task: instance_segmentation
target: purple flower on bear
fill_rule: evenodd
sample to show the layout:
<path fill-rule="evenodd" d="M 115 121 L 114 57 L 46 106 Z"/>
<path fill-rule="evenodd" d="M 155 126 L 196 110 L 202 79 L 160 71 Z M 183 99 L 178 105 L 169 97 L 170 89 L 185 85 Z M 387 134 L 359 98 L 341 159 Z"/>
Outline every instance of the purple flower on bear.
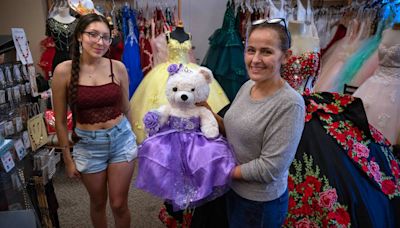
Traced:
<path fill-rule="evenodd" d="M 167 70 L 169 74 L 169 76 L 171 76 L 179 72 L 183 65 L 181 64 L 177 65 L 179 64 L 172 64 L 168 66 Z"/>
<path fill-rule="evenodd" d="M 159 124 L 160 117 L 159 113 L 153 111 L 149 111 L 151 112 L 146 113 L 143 120 L 145 128 L 149 135 L 150 136 L 154 135 L 156 133 L 160 130 L 160 122 Z"/>

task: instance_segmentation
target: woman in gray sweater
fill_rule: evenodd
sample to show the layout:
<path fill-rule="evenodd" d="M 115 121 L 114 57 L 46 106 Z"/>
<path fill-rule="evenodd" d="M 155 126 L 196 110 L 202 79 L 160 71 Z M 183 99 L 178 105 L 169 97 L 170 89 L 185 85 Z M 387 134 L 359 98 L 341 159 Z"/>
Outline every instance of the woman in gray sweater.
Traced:
<path fill-rule="evenodd" d="M 226 134 L 228 141 L 232 144 L 238 163 L 232 172 L 232 189 L 227 195 L 227 204 L 229 227 L 281 227 L 287 214 L 288 206 L 288 192 L 287 187 L 288 169 L 294 157 L 304 127 L 305 107 L 303 98 L 281 78 L 281 67 L 286 61 L 289 55 L 288 50 L 290 46 L 290 37 L 283 19 L 256 21 L 250 28 L 245 51 L 245 63 L 250 80 L 243 85 L 236 96 L 230 108 L 225 115 L 224 119 L 216 115 L 219 123 L 221 132 Z"/>

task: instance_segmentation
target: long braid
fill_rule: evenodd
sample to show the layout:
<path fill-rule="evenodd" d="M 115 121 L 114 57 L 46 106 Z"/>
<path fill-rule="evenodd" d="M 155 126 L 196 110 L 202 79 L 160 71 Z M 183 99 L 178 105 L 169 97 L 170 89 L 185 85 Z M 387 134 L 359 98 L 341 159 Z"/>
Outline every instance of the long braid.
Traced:
<path fill-rule="evenodd" d="M 72 113 L 73 122 L 73 126 L 72 141 L 75 142 L 79 141 L 79 137 L 77 135 L 75 131 L 76 123 L 76 107 L 77 95 L 79 80 L 80 64 L 80 60 L 79 43 L 77 40 L 74 44 L 72 55 L 71 77 L 71 79 L 69 87 L 69 103 Z"/>

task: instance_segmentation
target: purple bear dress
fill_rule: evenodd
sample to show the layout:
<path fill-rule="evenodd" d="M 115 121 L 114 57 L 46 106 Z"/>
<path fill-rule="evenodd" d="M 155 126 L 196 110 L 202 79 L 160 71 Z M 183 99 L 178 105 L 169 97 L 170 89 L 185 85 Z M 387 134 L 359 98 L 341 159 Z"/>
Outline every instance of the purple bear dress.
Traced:
<path fill-rule="evenodd" d="M 216 198 L 223 194 L 228 190 L 230 181 L 230 172 L 235 166 L 235 159 L 231 148 L 226 140 L 221 136 L 211 139 L 206 138 L 200 130 L 200 117 L 185 118 L 170 116 L 166 124 L 160 129 L 158 125 L 159 115 L 154 112 L 148 112 L 144 118 L 146 128 L 149 129 L 149 137 L 140 145 L 138 153 L 138 175 L 136 181 L 136 187 L 163 199 L 172 204 L 175 210 L 180 210 L 201 205 L 201 204 Z"/>

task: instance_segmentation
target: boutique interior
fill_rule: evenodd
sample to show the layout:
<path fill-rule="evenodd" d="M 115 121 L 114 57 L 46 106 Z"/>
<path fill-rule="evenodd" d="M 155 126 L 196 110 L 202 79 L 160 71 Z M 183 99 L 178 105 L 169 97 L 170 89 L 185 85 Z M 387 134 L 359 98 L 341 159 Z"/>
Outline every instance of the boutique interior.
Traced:
<path fill-rule="evenodd" d="M 137 0 L 2 0 L 0 4 L 0 212 L 0 227 L 91 227 L 89 196 L 80 180 L 66 177 L 62 153 L 63 149 L 57 138 L 51 86 L 54 70 L 58 64 L 71 59 L 70 51 L 75 27 L 82 15 L 93 13 L 104 15 L 112 29 L 110 47 L 106 57 L 122 62 L 128 71 L 129 83 L 129 99 L 137 145 L 147 138 L 143 118 L 146 112 L 167 103 L 164 93 L 165 83 L 168 77 L 167 66 L 172 63 L 208 67 L 216 80 L 210 86 L 209 104 L 214 112 L 223 115 L 243 84 L 249 80 L 244 59 L 248 29 L 254 21 L 262 20 L 268 22 L 281 18 L 291 37 L 290 55 L 281 70 L 281 76 L 290 86 L 303 96 L 306 107 L 305 127 L 295 158 L 289 170 L 288 186 L 289 192 L 289 211 L 283 227 L 381 227 L 400 227 L 400 38 L 400 0 Z M 137 169 L 135 169 L 129 191 L 128 203 L 132 227 L 190 227 L 180 224 L 174 216 L 167 215 L 162 199 L 136 188 Z M 213 219 L 222 211 L 212 211 L 219 206 L 206 205 L 182 214 Z M 112 211 L 107 207 L 107 227 L 115 227 Z M 73 128 L 72 112 L 67 112 L 68 130 Z M 186 34 L 182 41 L 171 35 L 174 31 Z M 218 227 L 202 225 L 192 227 Z"/>

